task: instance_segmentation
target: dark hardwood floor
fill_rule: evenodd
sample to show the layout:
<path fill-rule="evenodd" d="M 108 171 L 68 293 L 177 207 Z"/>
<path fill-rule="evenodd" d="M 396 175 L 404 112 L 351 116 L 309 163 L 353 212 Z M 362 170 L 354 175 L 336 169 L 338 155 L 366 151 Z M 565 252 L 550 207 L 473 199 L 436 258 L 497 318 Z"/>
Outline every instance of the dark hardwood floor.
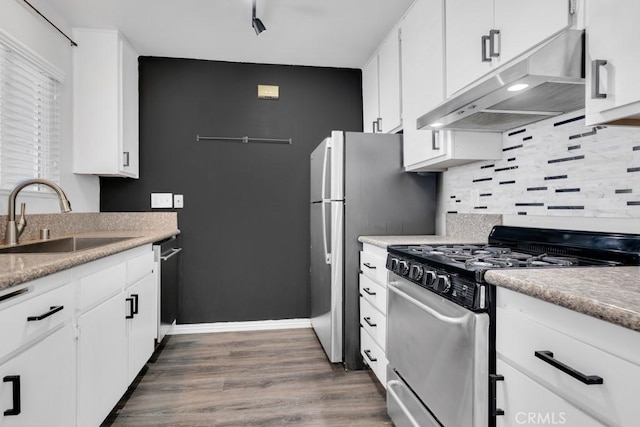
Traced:
<path fill-rule="evenodd" d="M 177 335 L 168 337 L 129 391 L 106 420 L 103 426 L 170 427 L 226 426 L 392 426 L 386 412 L 384 390 L 377 382 L 370 371 L 344 371 L 341 366 L 329 363 L 311 328 L 285 330 L 183 335 Z"/>

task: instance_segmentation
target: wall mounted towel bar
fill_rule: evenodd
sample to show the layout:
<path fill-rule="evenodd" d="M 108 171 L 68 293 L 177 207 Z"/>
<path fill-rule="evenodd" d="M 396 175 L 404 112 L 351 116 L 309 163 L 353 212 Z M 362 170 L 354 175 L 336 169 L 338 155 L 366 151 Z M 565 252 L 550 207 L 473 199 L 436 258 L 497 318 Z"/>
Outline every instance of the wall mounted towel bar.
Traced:
<path fill-rule="evenodd" d="M 287 139 L 261 138 L 247 137 L 249 136 L 239 137 L 222 137 L 204 136 L 196 135 L 196 141 L 207 140 L 237 141 L 244 143 L 255 142 L 269 143 L 284 144 L 292 144 L 292 138 Z"/>

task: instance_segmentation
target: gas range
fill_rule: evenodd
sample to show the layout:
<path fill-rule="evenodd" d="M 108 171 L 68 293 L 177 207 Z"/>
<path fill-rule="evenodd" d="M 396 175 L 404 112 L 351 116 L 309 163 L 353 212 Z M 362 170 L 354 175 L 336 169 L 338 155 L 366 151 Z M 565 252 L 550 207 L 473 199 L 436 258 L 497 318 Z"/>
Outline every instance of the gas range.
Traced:
<path fill-rule="evenodd" d="M 473 311 L 484 311 L 489 309 L 487 284 L 484 280 L 484 273 L 490 269 L 525 268 L 611 267 L 621 265 L 640 265 L 640 235 L 576 231 L 500 226 L 495 226 L 492 231 L 486 244 L 422 245 L 388 246 L 387 269 L 402 277 Z"/>

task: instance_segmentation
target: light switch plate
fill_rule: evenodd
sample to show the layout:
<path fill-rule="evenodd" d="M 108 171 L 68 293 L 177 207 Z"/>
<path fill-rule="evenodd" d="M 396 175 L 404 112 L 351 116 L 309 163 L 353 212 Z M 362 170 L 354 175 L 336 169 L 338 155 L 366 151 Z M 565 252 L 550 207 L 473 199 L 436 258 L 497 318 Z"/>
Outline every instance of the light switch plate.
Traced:
<path fill-rule="evenodd" d="M 151 193 L 151 208 L 173 208 L 173 193 Z"/>
<path fill-rule="evenodd" d="M 182 194 L 174 194 L 173 197 L 173 207 L 176 208 L 183 208 L 184 206 L 184 199 Z"/>

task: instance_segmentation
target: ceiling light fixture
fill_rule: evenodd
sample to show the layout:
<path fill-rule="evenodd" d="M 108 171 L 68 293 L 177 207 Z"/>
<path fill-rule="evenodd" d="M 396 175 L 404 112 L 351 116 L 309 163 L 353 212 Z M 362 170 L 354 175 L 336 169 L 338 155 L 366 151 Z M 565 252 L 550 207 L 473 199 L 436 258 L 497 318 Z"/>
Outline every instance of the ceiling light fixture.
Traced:
<path fill-rule="evenodd" d="M 266 28 L 260 19 L 256 17 L 256 0 L 253 0 L 252 17 L 252 26 L 254 29 L 257 35 L 266 30 Z"/>

